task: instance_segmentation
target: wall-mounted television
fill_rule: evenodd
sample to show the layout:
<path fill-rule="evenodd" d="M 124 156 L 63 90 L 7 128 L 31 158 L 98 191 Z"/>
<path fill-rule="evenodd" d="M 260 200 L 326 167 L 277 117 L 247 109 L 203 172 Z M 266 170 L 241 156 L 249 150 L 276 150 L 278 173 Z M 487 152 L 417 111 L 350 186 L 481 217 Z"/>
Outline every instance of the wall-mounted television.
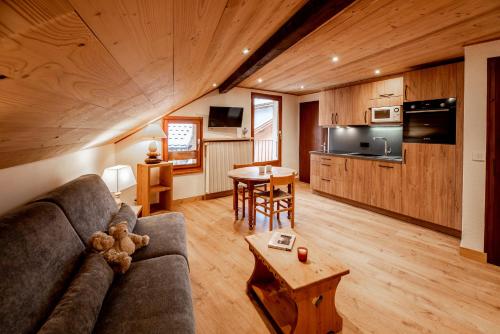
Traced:
<path fill-rule="evenodd" d="M 243 108 L 239 107 L 226 107 L 210 106 L 209 118 L 208 123 L 208 127 L 241 127 L 242 124 Z"/>

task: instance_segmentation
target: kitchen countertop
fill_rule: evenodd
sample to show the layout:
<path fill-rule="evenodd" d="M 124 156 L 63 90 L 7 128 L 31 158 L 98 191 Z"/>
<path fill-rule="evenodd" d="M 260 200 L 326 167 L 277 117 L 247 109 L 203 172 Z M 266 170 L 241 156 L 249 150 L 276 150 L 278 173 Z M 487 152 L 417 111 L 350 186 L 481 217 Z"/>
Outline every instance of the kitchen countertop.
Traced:
<path fill-rule="evenodd" d="M 322 151 L 310 151 L 311 154 L 318 154 L 343 157 L 361 159 L 367 160 L 384 161 L 384 162 L 401 163 L 403 162 L 402 156 L 366 156 L 345 152 L 330 151 L 326 152 Z"/>

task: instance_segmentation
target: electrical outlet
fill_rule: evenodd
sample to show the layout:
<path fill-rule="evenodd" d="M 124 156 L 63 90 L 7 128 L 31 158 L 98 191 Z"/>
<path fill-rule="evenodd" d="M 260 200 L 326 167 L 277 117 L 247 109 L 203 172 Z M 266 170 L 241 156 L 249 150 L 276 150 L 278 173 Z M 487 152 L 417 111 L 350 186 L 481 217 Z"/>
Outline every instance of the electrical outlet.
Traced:
<path fill-rule="evenodd" d="M 370 146 L 369 142 L 360 142 L 360 147 L 365 148 L 371 147 Z"/>

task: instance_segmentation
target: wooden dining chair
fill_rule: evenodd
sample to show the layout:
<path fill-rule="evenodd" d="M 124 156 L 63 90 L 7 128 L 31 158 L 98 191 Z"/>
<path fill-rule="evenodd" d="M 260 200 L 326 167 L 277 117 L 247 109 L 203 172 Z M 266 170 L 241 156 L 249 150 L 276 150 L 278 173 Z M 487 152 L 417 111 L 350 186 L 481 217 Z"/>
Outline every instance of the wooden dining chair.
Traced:
<path fill-rule="evenodd" d="M 246 204 L 246 202 L 248 198 L 247 194 L 248 190 L 247 189 L 247 185 L 244 183 L 240 182 L 239 184 L 238 182 L 238 189 L 236 195 L 238 199 L 236 202 L 236 208 L 233 208 L 237 211 L 239 211 L 239 203 L 241 200 L 242 204 L 242 219 L 245 218 Z M 257 162 L 253 162 L 255 163 L 239 164 L 234 164 L 232 169 L 236 169 L 255 166 L 265 166 L 266 164 L 267 163 Z M 255 188 L 264 188 L 264 190 L 267 190 L 267 184 L 265 183 L 261 184 L 255 185 Z"/>
<path fill-rule="evenodd" d="M 254 211 L 254 220 L 256 216 L 256 212 L 259 212 L 268 217 L 269 217 L 269 230 L 272 231 L 273 227 L 273 218 L 275 213 L 279 222 L 280 222 L 280 212 L 287 212 L 291 223 L 291 227 L 294 228 L 295 196 L 295 173 L 287 176 L 270 176 L 269 191 L 254 190 L 254 201 L 253 205 Z M 287 186 L 287 192 L 279 188 L 281 186 Z"/>

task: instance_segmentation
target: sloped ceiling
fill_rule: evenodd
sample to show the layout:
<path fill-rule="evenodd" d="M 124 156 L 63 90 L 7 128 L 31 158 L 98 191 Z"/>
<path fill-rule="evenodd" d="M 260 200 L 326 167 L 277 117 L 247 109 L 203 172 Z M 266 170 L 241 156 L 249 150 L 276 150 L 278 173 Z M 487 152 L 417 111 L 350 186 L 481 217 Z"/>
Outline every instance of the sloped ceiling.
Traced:
<path fill-rule="evenodd" d="M 221 83 L 246 59 L 241 50 L 246 47 L 255 50 L 294 13 L 304 4 L 304 0 L 49 0 L 7 0 L 0 3 L 0 169 L 106 143 L 212 90 L 212 83 Z"/>
<path fill-rule="evenodd" d="M 290 48 L 240 84 L 240 86 L 296 94 L 303 94 L 362 80 L 373 78 L 375 69 L 381 69 L 381 76 L 400 73 L 410 70 L 415 66 L 464 56 L 464 45 L 500 38 L 500 0 L 359 0 Z M 340 59 L 336 64 L 331 61 L 334 55 Z M 262 83 L 256 82 L 261 77 Z"/>

